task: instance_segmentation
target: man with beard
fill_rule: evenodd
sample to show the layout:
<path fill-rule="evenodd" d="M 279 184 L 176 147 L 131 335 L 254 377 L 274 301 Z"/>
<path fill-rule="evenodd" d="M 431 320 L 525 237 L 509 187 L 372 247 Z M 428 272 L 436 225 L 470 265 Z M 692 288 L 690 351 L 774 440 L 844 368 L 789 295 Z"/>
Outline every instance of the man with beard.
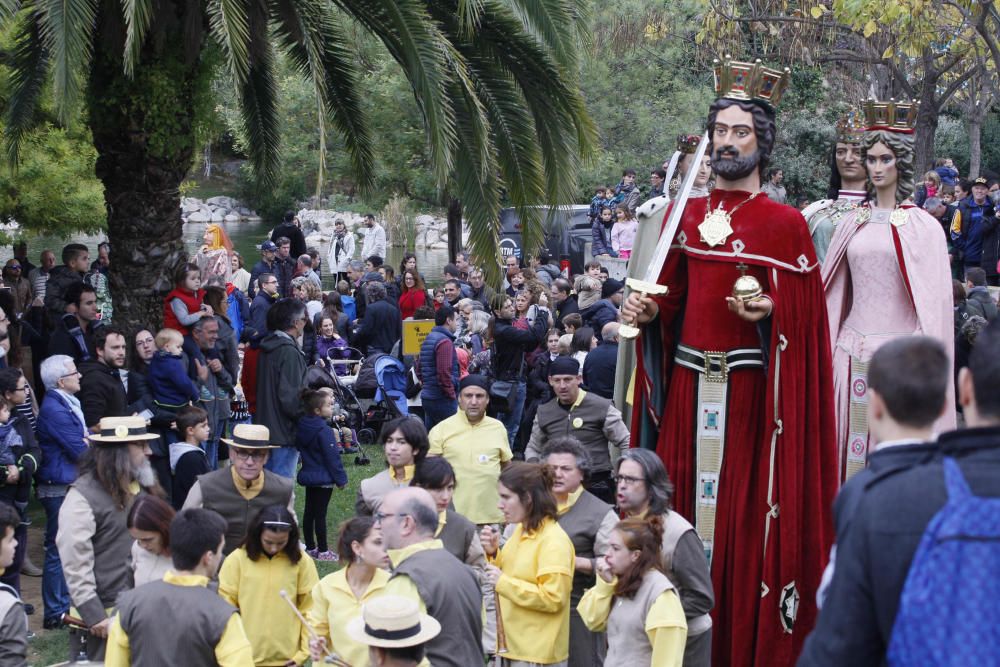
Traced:
<path fill-rule="evenodd" d="M 721 594 L 714 611 L 713 653 L 715 664 L 739 667 L 792 665 L 816 616 L 815 595 L 832 535 L 828 514 L 837 479 L 830 345 L 819 265 L 801 213 L 761 195 L 761 175 L 767 168 L 775 136 L 775 108 L 791 73 L 729 61 L 716 64 L 716 101 L 711 105 L 707 123 L 717 186 L 710 196 L 688 199 L 670 252 L 656 282 L 669 292 L 653 298 L 633 291 L 623 308 L 624 319 L 641 325 L 632 444 L 656 450 L 676 484 L 675 509 L 695 526 L 711 564 L 713 588 Z"/>
<path fill-rule="evenodd" d="M 809 226 L 809 231 L 813 239 L 818 259 L 822 263 L 837 225 L 845 213 L 857 207 L 857 204 L 866 198 L 866 174 L 861 153 L 861 142 L 864 132 L 863 125 L 852 113 L 838 121 L 836 129 L 837 137 L 831 160 L 831 174 L 827 198 L 810 204 L 803 212 Z"/>
<path fill-rule="evenodd" d="M 94 346 L 96 353 L 96 360 L 80 362 L 79 369 L 82 375 L 80 396 L 82 410 L 87 426 L 93 429 L 103 417 L 121 417 L 129 414 L 127 392 L 121 377 L 121 371 L 125 366 L 127 355 L 126 342 L 124 331 L 116 326 L 109 325 L 99 327 L 94 335 Z"/>
<path fill-rule="evenodd" d="M 78 477 L 67 493 L 59 513 L 59 526 L 56 541 L 68 590 L 80 619 L 91 629 L 86 646 L 89 660 L 103 660 L 111 618 L 107 611 L 114 607 L 119 594 L 129 588 L 129 562 L 133 539 L 128 530 L 126 518 L 136 498 L 145 492 L 160 493 L 155 474 L 148 459 L 150 455 L 149 441 L 159 436 L 148 432 L 143 417 L 109 417 L 101 419 L 96 433 L 89 438 L 92 445 L 80 459 Z"/>

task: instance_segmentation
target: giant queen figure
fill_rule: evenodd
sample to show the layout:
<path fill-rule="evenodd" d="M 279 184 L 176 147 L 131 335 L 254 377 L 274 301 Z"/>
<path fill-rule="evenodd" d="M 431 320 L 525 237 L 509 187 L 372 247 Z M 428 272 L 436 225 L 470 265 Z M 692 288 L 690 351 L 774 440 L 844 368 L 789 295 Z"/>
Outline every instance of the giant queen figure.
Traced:
<path fill-rule="evenodd" d="M 759 189 L 775 139 L 775 109 L 791 73 L 728 60 L 715 65 L 716 98 L 708 113 L 709 148 L 717 185 L 708 197 L 677 198 L 670 206 L 684 206 L 680 224 L 655 283 L 668 289 L 661 297 L 632 292 L 624 305 L 624 317 L 641 326 L 633 435 L 635 445 L 656 448 L 675 484 L 674 508 L 694 524 L 710 561 L 715 594 L 713 664 L 735 667 L 792 665 L 816 617 L 815 593 L 833 534 L 828 515 L 837 484 L 829 336 L 820 269 L 805 220 L 794 208 L 771 201 Z"/>

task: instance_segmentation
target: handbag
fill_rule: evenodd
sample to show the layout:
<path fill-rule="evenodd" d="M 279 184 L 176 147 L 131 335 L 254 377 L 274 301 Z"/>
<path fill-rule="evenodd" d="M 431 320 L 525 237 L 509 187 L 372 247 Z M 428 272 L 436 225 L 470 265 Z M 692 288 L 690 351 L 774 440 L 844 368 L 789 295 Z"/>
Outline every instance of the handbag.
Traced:
<path fill-rule="evenodd" d="M 491 379 L 489 391 L 491 411 L 496 412 L 510 413 L 514 411 L 517 397 L 516 390 L 516 385 L 517 381 L 501 380 L 494 377 Z M 491 347 L 491 367 L 495 368 L 495 365 L 498 358 L 494 343 Z M 520 376 L 524 366 L 524 356 L 522 352 L 522 358 L 518 376 Z"/>

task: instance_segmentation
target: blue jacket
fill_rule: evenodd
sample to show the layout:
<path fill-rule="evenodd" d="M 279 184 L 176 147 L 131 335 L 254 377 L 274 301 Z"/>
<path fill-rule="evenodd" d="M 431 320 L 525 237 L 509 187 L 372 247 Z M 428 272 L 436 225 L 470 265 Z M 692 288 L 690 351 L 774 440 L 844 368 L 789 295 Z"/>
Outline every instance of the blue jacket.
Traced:
<path fill-rule="evenodd" d="M 249 323 L 245 323 L 244 328 L 245 333 L 244 338 L 256 347 L 265 336 L 269 333 L 266 324 L 267 314 L 270 308 L 277 300 L 277 296 L 272 296 L 261 290 L 254 298 L 250 308 L 250 316 Z"/>
<path fill-rule="evenodd" d="M 43 462 L 37 473 L 37 481 L 42 484 L 70 484 L 77 478 L 77 461 L 88 448 L 83 436 L 85 426 L 58 391 L 52 390 L 46 392 L 37 420 L 38 441 L 43 454 Z"/>
<path fill-rule="evenodd" d="M 444 326 L 434 326 L 420 346 L 418 369 L 422 385 L 421 396 L 422 400 L 454 399 L 458 396 L 459 367 L 454 345 L 455 335 Z M 452 389 L 450 396 L 441 385 L 438 375 L 438 370 L 436 360 L 438 346 L 450 341 L 452 350 L 450 355 L 451 361 L 450 370 Z"/>
<path fill-rule="evenodd" d="M 163 350 L 157 350 L 149 364 L 148 380 L 152 390 L 154 400 L 163 405 L 176 407 L 185 405 L 192 401 L 197 402 L 200 397 L 198 389 L 189 376 L 181 355 L 172 355 Z"/>
<path fill-rule="evenodd" d="M 599 342 L 603 340 L 601 334 L 604 325 L 617 320 L 618 310 L 608 299 L 601 299 L 585 309 L 579 311 L 585 326 L 590 326 L 594 331 L 595 336 Z"/>
<path fill-rule="evenodd" d="M 951 224 L 951 237 L 954 247 L 960 250 L 962 254 L 962 259 L 965 264 L 979 266 L 982 260 L 984 239 L 987 229 L 991 230 L 995 224 L 996 214 L 991 200 L 987 198 L 983 204 L 977 205 L 971 195 L 959 202 Z M 991 271 L 987 271 L 988 275 L 995 273 L 995 265 Z"/>
<path fill-rule="evenodd" d="M 306 487 L 326 486 L 335 485 L 342 488 L 349 482 L 341 460 L 340 447 L 331 428 L 321 416 L 311 415 L 299 419 L 295 443 L 301 455 L 301 467 L 297 476 L 298 483 Z"/>

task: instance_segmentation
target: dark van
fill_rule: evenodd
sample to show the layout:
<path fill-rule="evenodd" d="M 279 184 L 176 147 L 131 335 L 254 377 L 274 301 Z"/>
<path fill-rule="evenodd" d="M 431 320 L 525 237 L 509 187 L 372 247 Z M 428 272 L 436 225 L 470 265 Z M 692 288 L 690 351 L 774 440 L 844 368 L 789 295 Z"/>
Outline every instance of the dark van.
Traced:
<path fill-rule="evenodd" d="M 551 210 L 547 209 L 543 221 L 545 232 L 545 245 L 553 259 L 553 262 L 563 266 L 562 262 L 568 261 L 571 275 L 583 272 L 585 263 L 590 260 L 589 249 L 592 240 L 588 205 L 564 205 Z M 523 249 L 521 241 L 521 223 L 515 208 L 503 208 L 500 213 L 501 230 L 499 247 L 501 261 L 511 255 L 516 256 L 523 265 L 528 265 L 526 254 L 533 254 L 537 249 Z"/>

